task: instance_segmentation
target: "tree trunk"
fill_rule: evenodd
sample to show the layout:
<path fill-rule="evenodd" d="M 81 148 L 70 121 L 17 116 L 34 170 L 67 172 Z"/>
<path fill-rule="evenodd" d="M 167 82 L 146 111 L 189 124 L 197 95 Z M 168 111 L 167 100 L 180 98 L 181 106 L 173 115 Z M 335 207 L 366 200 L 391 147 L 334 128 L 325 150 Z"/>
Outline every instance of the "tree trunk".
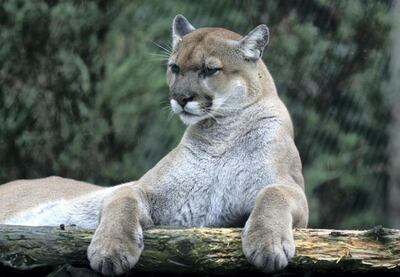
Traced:
<path fill-rule="evenodd" d="M 392 92 L 390 100 L 392 111 L 392 121 L 389 130 L 390 137 L 389 148 L 391 168 L 390 169 L 390 178 L 388 194 L 388 201 L 389 223 L 391 227 L 400 228 L 400 151 L 400 111 L 399 107 L 400 103 L 400 27 L 400 0 L 395 0 L 392 10 L 393 16 L 392 42 L 393 42 L 391 54 L 391 88 Z"/>
<path fill-rule="evenodd" d="M 255 271 L 242 254 L 240 236 L 240 229 L 210 228 L 179 228 L 156 227 L 145 230 L 144 235 L 145 249 L 134 271 L 149 273 L 193 273 L 211 275 L 219 274 L 224 275 L 247 273 Z M 377 227 L 368 231 L 348 231 L 313 229 L 299 229 L 295 231 L 296 253 L 285 273 L 355 273 L 375 272 L 400 274 L 400 230 L 388 229 Z M 0 276 L 6 272 L 18 273 L 47 272 L 65 264 L 81 267 L 88 267 L 88 262 L 86 258 L 86 250 L 91 238 L 93 231 L 80 229 L 72 227 L 59 228 L 53 227 L 33 227 L 0 225 Z"/>

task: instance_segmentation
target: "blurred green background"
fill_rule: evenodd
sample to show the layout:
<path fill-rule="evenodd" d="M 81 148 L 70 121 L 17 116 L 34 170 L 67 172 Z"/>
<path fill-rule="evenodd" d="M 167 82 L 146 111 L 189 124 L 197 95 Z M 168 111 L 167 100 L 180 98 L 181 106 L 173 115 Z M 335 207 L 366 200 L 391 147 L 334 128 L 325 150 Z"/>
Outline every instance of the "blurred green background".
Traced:
<path fill-rule="evenodd" d="M 185 127 L 170 111 L 165 75 L 166 66 L 162 48 L 170 48 L 171 23 L 175 14 L 182 13 L 197 27 L 220 26 L 245 34 L 259 24 L 266 23 L 271 30 L 270 43 L 264 53 L 264 59 L 293 118 L 297 144 L 302 158 L 310 208 L 310 227 L 365 228 L 378 224 L 390 225 L 388 197 L 390 182 L 390 156 L 389 145 L 393 88 L 391 84 L 391 56 L 394 1 L 332 1 L 318 0 L 296 1 L 230 1 L 226 0 L 204 1 L 123 1 L 43 1 L 3 0 L 0 4 L 0 183 L 22 178 L 33 178 L 55 175 L 83 180 L 106 186 L 137 179 L 178 143 Z"/>

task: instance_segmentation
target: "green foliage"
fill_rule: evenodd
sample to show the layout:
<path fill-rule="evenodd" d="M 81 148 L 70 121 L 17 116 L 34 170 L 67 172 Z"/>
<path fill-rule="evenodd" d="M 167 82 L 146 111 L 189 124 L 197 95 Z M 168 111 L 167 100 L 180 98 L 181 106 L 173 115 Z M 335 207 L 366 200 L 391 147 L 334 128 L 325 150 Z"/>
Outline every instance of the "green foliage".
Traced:
<path fill-rule="evenodd" d="M 4 0 L 0 5 L 0 183 L 19 178 L 35 178 L 54 174 L 106 185 L 137 179 L 179 142 L 184 127 L 170 112 L 168 106 L 168 89 L 165 82 L 165 57 L 163 48 L 169 49 L 171 20 L 178 13 L 185 14 L 195 26 L 221 26 L 244 34 L 259 24 L 267 23 L 271 30 L 270 44 L 265 51 L 264 59 L 274 78 L 280 94 L 292 114 L 296 133 L 296 141 L 302 157 L 311 213 L 311 226 L 364 227 L 383 222 L 384 202 L 387 179 L 387 125 L 390 113 L 386 102 L 388 71 L 388 35 L 390 30 L 389 1 L 327 1 L 323 0 L 297 1 L 232 1 L 224 0 L 200 2 L 174 0 L 170 1 L 86 1 Z"/>

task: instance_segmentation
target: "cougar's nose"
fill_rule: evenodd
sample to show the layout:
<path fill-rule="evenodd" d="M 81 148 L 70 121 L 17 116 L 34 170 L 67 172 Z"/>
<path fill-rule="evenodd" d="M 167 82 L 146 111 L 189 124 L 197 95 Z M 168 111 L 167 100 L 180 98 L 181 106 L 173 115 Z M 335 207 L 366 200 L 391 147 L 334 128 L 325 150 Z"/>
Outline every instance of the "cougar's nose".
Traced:
<path fill-rule="evenodd" d="M 179 95 L 175 94 L 173 95 L 173 99 L 174 99 L 183 107 L 181 108 L 185 107 L 185 106 L 188 102 L 193 100 L 193 96 L 189 96 L 180 94 Z"/>

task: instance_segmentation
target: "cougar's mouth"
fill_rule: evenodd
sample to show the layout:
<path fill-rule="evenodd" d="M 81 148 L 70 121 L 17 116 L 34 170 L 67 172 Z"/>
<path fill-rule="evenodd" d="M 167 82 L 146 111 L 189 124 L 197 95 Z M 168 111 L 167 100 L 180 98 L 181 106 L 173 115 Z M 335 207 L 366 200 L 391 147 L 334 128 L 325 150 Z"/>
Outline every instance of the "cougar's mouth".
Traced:
<path fill-rule="evenodd" d="M 180 115 L 191 116 L 200 116 L 200 115 L 189 112 L 185 110 L 183 110 L 180 114 Z"/>
<path fill-rule="evenodd" d="M 181 119 L 184 118 L 191 119 L 195 119 L 197 117 L 201 117 L 201 115 L 196 114 L 185 111 L 183 111 L 178 114 Z"/>
<path fill-rule="evenodd" d="M 171 107 L 174 113 L 178 115 L 182 122 L 187 125 L 192 125 L 206 118 L 207 116 L 201 108 L 199 103 L 197 102 L 190 102 L 183 107 L 179 105 L 177 101 L 173 99 L 170 100 L 171 103 Z"/>

